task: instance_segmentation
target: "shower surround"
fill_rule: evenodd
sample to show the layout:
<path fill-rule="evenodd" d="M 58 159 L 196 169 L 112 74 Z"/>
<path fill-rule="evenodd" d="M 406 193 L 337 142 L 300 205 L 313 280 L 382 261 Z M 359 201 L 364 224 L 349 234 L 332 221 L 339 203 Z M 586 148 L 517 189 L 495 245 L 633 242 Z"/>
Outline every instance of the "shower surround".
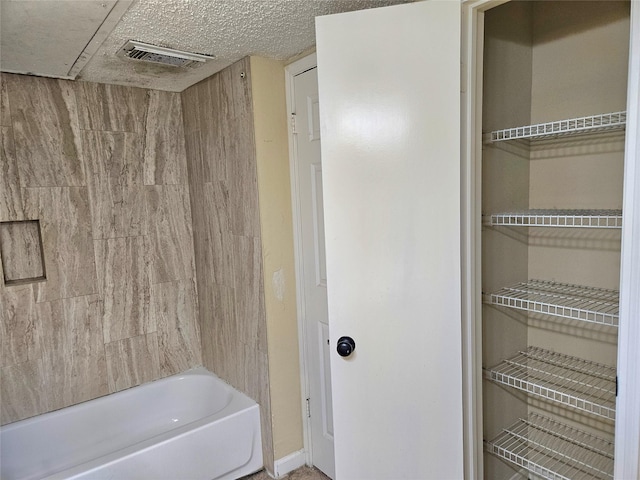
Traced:
<path fill-rule="evenodd" d="M 0 282 L 1 373 L 1 423 L 4 424 L 92 399 L 182 371 L 201 364 L 192 228 L 180 94 L 134 88 L 15 75 L 1 74 L 0 222 L 39 220 L 46 280 L 10 285 Z M 21 239 L 10 239 L 5 233 L 0 242 L 7 244 Z"/>

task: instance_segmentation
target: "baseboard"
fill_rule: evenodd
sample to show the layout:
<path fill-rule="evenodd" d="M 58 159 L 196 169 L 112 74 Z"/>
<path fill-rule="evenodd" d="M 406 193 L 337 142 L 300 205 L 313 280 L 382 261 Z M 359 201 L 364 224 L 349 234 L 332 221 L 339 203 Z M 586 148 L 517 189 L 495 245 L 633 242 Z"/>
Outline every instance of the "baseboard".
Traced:
<path fill-rule="evenodd" d="M 301 467 L 306 464 L 306 457 L 304 449 L 303 449 L 274 461 L 274 468 L 275 478 L 280 478 L 296 469 Z"/>

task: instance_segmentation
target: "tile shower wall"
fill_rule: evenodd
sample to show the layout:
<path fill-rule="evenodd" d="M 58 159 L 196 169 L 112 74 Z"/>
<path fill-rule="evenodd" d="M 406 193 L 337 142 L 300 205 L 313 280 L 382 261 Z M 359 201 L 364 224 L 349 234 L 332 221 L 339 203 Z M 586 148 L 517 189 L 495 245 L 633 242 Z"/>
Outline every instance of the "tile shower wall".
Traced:
<path fill-rule="evenodd" d="M 0 354 L 1 420 L 3 424 L 108 394 L 202 364 L 199 330 L 190 201 L 180 95 L 134 88 L 2 74 L 0 104 L 0 221 L 40 220 L 46 281 L 7 286 L 0 280 Z"/>
<path fill-rule="evenodd" d="M 195 257 L 198 265 L 197 276 L 200 305 L 199 317 L 202 336 L 202 353 L 204 365 L 228 382 L 258 401 L 261 411 L 263 451 L 265 466 L 273 472 L 273 445 L 270 398 L 260 224 L 250 65 L 247 57 L 213 76 L 182 92 L 185 126 L 187 156 L 193 217 Z"/>

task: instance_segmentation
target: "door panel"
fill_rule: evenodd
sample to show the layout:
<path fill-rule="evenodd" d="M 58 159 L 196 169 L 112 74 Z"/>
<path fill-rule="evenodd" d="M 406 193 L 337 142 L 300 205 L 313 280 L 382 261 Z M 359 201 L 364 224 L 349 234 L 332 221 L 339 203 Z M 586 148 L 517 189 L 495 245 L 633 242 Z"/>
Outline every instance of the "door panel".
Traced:
<path fill-rule="evenodd" d="M 325 231 L 324 223 L 323 202 L 322 173 L 322 169 L 320 163 L 315 163 L 311 165 L 311 182 L 313 207 L 314 237 L 314 246 L 316 265 L 315 269 L 317 286 L 326 288 L 327 283 L 326 268 Z"/>
<path fill-rule="evenodd" d="M 330 353 L 331 353 L 329 331 L 328 325 L 319 323 L 320 332 L 319 337 L 322 347 L 320 350 L 322 352 L 321 367 L 321 373 L 320 378 L 322 395 L 321 399 L 322 417 L 322 432 L 325 437 L 333 439 L 334 432 L 333 427 L 332 395 L 331 386 Z"/>
<path fill-rule="evenodd" d="M 458 479 L 463 478 L 460 249 L 460 3 L 449 1 L 430 1 L 328 16 L 316 20 L 327 266 L 336 479 Z M 357 347 L 349 357 L 336 354 L 336 341 L 343 335 L 352 336 Z"/>
<path fill-rule="evenodd" d="M 322 174 L 320 150 L 320 129 L 318 103 L 317 70 L 314 68 L 296 76 L 294 80 L 294 109 L 296 116 L 296 169 L 301 233 L 303 293 L 303 321 L 305 325 L 305 343 L 309 383 L 309 406 L 311 437 L 312 463 L 332 478 L 334 477 L 334 464 L 330 364 L 326 289 L 327 285 L 325 256 Z"/>

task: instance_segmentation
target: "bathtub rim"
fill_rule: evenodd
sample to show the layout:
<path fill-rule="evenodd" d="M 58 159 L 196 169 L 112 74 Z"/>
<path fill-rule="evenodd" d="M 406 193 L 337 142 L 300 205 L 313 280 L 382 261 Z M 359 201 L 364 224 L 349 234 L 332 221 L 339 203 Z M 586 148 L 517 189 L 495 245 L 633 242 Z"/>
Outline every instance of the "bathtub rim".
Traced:
<path fill-rule="evenodd" d="M 198 366 L 176 374 L 142 383 L 119 391 L 83 401 L 78 403 L 39 414 L 9 423 L 0 426 L 0 431 L 10 431 L 17 428 L 40 422 L 52 417 L 67 415 L 72 414 L 71 409 L 78 410 L 90 408 L 91 405 L 95 405 L 99 403 L 106 403 L 114 397 L 123 398 L 139 393 L 133 390 L 153 385 L 159 385 L 165 383 L 174 383 L 184 377 L 193 376 L 209 376 L 219 381 L 225 388 L 225 393 L 231 393 L 232 397 L 236 392 L 254 401 L 244 393 L 238 390 L 213 373 L 202 366 Z M 211 416 L 227 408 L 231 400 L 222 408 L 211 414 Z"/>
<path fill-rule="evenodd" d="M 101 404 L 108 403 L 113 400 L 116 396 L 120 399 L 135 395 L 141 395 L 139 390 L 152 385 L 162 388 L 162 384 L 174 384 L 185 378 L 192 377 L 209 377 L 216 382 L 218 388 L 224 389 L 224 395 L 229 397 L 224 406 L 212 413 L 130 444 L 125 445 L 98 456 L 76 463 L 55 467 L 52 471 L 35 474 L 43 480 L 59 480 L 73 477 L 98 466 L 105 466 L 169 442 L 174 441 L 186 436 L 190 433 L 210 427 L 215 422 L 245 414 L 250 410 L 255 410 L 257 417 L 257 429 L 253 432 L 254 438 L 249 458 L 244 465 L 238 467 L 232 471 L 240 469 L 249 463 L 258 455 L 262 464 L 262 454 L 260 432 L 260 416 L 259 405 L 244 393 L 238 390 L 204 367 L 198 366 L 179 373 L 151 381 L 117 392 L 92 399 L 73 405 L 0 426 L 0 430 L 9 433 L 13 430 L 33 425 L 49 418 L 61 417 L 72 414 L 76 411 L 89 409 Z"/>

